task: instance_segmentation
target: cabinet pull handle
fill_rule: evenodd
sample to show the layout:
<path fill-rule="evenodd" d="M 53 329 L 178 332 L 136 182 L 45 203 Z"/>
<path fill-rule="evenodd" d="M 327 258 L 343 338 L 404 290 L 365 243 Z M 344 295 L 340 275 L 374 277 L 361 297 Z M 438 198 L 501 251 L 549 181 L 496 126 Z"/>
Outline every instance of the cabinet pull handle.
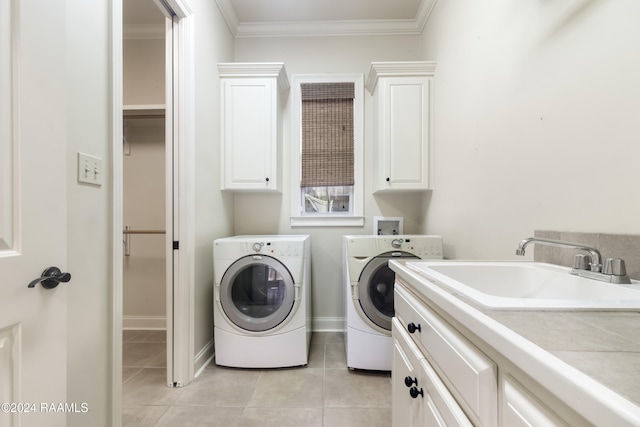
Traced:
<path fill-rule="evenodd" d="M 421 387 L 419 391 L 416 387 L 411 387 L 410 392 L 411 397 L 415 399 L 416 398 L 419 396 L 420 396 L 424 397 L 424 393 L 422 388 Z"/>
<path fill-rule="evenodd" d="M 390 177 L 387 177 L 386 180 L 388 182 L 390 182 Z"/>
<path fill-rule="evenodd" d="M 407 325 L 407 329 L 410 334 L 411 334 L 415 333 L 416 329 L 418 332 L 421 332 L 421 325 L 419 324 L 417 325 L 412 322 Z"/>
<path fill-rule="evenodd" d="M 266 182 L 269 182 L 270 181 L 269 177 L 266 177 Z"/>
<path fill-rule="evenodd" d="M 407 387 L 411 387 L 414 383 L 417 387 L 418 384 L 417 377 L 415 378 L 409 377 L 411 376 L 406 376 L 404 381 L 406 386 Z"/>

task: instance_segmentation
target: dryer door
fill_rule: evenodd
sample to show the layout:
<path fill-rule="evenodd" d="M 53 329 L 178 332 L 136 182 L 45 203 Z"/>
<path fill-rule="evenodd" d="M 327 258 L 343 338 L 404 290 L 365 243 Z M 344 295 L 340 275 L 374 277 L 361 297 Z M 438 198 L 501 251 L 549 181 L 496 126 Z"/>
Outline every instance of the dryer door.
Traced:
<path fill-rule="evenodd" d="M 295 300 L 295 288 L 292 276 L 286 267 L 277 259 L 267 256 L 259 256 L 255 255 L 241 258 L 232 264 L 224 274 L 220 286 L 220 302 L 225 315 L 237 326 L 247 331 L 260 332 L 275 328 L 284 321 L 292 310 Z"/>
<path fill-rule="evenodd" d="M 358 297 L 363 312 L 374 324 L 386 330 L 391 331 L 391 320 L 394 315 L 394 308 L 393 289 L 395 278 L 395 272 L 388 267 L 388 260 L 396 258 L 419 258 L 412 254 L 405 252 L 389 252 L 378 256 L 372 259 L 365 267 L 360 276 L 358 284 Z"/>

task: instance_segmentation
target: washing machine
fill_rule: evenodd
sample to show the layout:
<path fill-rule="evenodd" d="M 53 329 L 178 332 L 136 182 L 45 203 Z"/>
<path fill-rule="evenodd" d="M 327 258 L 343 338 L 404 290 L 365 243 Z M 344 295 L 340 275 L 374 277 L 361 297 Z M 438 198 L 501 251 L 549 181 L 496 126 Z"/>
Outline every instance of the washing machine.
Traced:
<path fill-rule="evenodd" d="M 238 236 L 218 239 L 213 242 L 214 276 L 214 327 L 215 363 L 220 366 L 250 368 L 274 368 L 306 365 L 308 361 L 311 327 L 310 235 L 276 235 L 272 236 Z"/>
<path fill-rule="evenodd" d="M 396 274 L 387 266 L 390 259 L 442 259 L 442 237 L 432 235 L 349 235 L 343 237 L 343 266 L 345 299 L 345 323 L 344 332 L 347 366 L 351 369 L 390 371 L 392 367 L 393 344 L 391 334 L 391 320 L 394 315 L 393 296 L 393 287 Z"/>

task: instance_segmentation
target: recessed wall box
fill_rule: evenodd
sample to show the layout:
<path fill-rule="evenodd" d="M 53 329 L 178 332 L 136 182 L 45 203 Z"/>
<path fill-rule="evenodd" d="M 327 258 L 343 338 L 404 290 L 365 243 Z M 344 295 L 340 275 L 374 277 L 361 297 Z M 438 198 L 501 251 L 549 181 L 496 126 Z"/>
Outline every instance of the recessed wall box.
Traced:
<path fill-rule="evenodd" d="M 403 234 L 403 217 L 385 217 L 375 216 L 374 218 L 373 235 L 396 235 Z"/>

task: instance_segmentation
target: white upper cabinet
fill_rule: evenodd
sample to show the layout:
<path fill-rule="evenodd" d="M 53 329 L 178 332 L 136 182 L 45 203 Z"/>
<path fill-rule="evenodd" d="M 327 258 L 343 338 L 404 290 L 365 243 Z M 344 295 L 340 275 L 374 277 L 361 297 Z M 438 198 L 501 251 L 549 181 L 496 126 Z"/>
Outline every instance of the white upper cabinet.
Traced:
<path fill-rule="evenodd" d="M 374 157 L 373 174 L 374 192 L 395 191 L 421 191 L 429 189 L 429 146 L 430 132 L 429 128 L 431 113 L 430 102 L 432 81 L 436 66 L 435 62 L 421 61 L 417 62 L 373 62 L 365 87 L 374 97 Z"/>
<path fill-rule="evenodd" d="M 222 190 L 280 192 L 282 184 L 281 162 L 282 146 L 282 115 L 283 93 L 290 88 L 283 63 L 220 63 L 218 67 L 221 80 L 221 160 L 221 186 Z"/>

